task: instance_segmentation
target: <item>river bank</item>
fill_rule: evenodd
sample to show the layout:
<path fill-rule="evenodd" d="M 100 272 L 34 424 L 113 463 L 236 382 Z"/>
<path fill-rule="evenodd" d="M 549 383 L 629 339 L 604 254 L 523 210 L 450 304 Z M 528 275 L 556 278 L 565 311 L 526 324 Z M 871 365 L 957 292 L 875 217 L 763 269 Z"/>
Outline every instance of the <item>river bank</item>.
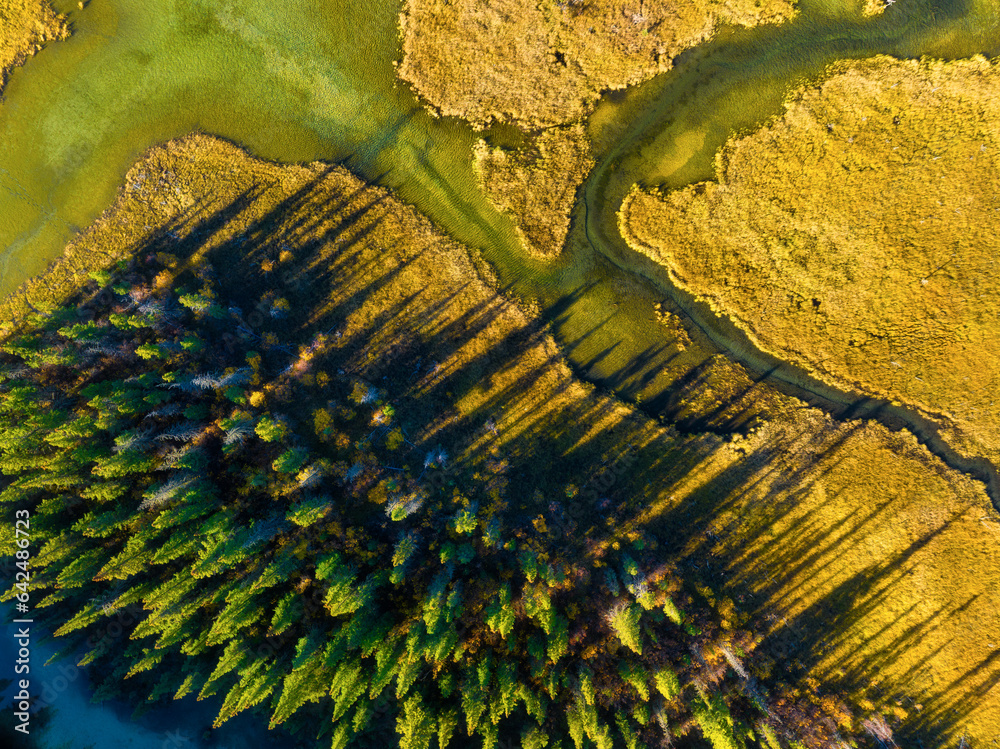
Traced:
<path fill-rule="evenodd" d="M 518 141 L 500 129 L 479 133 L 458 119 L 430 117 L 419 100 L 395 79 L 397 3 L 335 4 L 314 24 L 303 5 L 188 6 L 120 0 L 72 14 L 78 34 L 40 55 L 15 77 L 0 112 L 0 235 L 4 244 L 3 287 L 6 291 L 42 268 L 113 200 L 128 167 L 146 147 L 196 129 L 221 134 L 260 156 L 283 161 L 341 161 L 367 181 L 388 187 L 490 262 L 506 292 L 536 301 L 577 373 L 621 395 L 700 443 L 702 452 L 676 464 L 668 451 L 646 453 L 649 514 L 691 547 L 675 554 L 691 566 L 716 565 L 711 575 L 736 596 L 753 596 L 756 621 L 769 623 L 771 645 L 800 653 L 792 679 L 821 678 L 865 701 L 879 691 L 926 706 L 911 709 L 909 735 L 957 745 L 965 725 L 973 737 L 990 740 L 998 711 L 988 687 L 993 673 L 983 637 L 990 629 L 995 517 L 983 505 L 976 485 L 927 455 L 910 435 L 854 420 L 872 417 L 895 429 L 905 424 L 951 466 L 966 471 L 911 414 L 892 418 L 891 407 L 822 387 L 778 361 L 768 359 L 628 251 L 617 232 L 617 212 L 631 185 L 678 187 L 711 177 L 714 153 L 733 133 L 758 126 L 779 112 L 787 92 L 818 75 L 835 59 L 876 54 L 961 56 L 995 49 L 994 28 L 975 6 L 902 2 L 872 21 L 859 20 L 851 3 L 803 3 L 798 19 L 779 28 L 727 31 L 677 60 L 672 71 L 634 89 L 605 97 L 587 123 L 597 165 L 579 194 L 566 251 L 552 263 L 522 253 L 513 224 L 480 192 L 471 159 L 478 138 Z M 834 643 L 821 655 L 810 650 L 820 640 Z M 365 44 L 354 44 L 357 28 L 366 29 Z M 168 174 L 157 187 L 175 188 Z"/>

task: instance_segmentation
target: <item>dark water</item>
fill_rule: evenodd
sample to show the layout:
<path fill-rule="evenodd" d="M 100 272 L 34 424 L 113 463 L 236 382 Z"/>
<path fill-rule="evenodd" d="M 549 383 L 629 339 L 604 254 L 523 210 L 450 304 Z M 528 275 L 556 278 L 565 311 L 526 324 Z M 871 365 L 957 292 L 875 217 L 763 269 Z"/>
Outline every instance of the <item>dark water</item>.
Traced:
<path fill-rule="evenodd" d="M 39 749 L 238 749 L 293 749 L 296 745 L 286 731 L 266 731 L 266 724 L 250 714 L 239 715 L 212 731 L 211 727 L 221 703 L 215 699 L 198 700 L 195 694 L 152 710 L 137 719 L 131 718 L 135 706 L 116 700 L 95 704 L 90 703 L 95 687 L 91 680 L 93 673 L 88 667 L 78 668 L 69 657 L 44 666 L 56 650 L 51 642 L 42 642 L 44 630 L 39 624 L 29 625 L 31 634 L 29 674 L 20 676 L 12 672 L 18 649 L 15 634 L 22 625 L 8 624 L 3 630 L 0 642 L 0 660 L 5 678 L 29 678 L 31 692 L 42 700 L 44 715 L 36 715 L 29 721 L 29 737 L 13 734 L 17 748 L 29 746 Z M 13 724 L 11 701 L 17 690 L 15 683 L 0 693 L 0 708 L 3 712 L 4 729 Z M 115 615 L 109 615 L 104 632 L 113 647 L 116 638 L 124 639 Z M 2 621 L 11 622 L 17 615 L 9 604 L 0 607 Z M 0 736 L 0 746 L 4 746 L 4 736 Z"/>

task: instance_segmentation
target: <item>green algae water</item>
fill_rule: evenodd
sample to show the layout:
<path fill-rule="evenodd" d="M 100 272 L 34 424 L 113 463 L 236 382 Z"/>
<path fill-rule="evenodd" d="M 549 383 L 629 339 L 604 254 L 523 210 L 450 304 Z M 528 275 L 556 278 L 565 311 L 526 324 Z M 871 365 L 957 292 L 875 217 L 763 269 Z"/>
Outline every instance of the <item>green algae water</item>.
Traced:
<path fill-rule="evenodd" d="M 457 121 L 433 118 L 404 86 L 397 85 L 392 64 L 398 53 L 396 1 L 314 4 L 298 1 L 276 3 L 205 0 L 94 0 L 81 11 L 69 3 L 57 9 L 69 14 L 74 33 L 68 41 L 52 44 L 13 74 L 0 109 L 0 245 L 2 253 L 0 293 L 10 293 L 23 279 L 44 269 L 77 230 L 88 225 L 112 201 L 127 168 L 149 146 L 198 129 L 236 141 L 260 157 L 289 162 L 318 160 L 342 161 L 361 175 L 395 188 L 411 203 L 432 207 L 435 219 L 469 244 L 511 248 L 511 223 L 493 209 L 476 190 L 468 153 L 477 135 Z"/>

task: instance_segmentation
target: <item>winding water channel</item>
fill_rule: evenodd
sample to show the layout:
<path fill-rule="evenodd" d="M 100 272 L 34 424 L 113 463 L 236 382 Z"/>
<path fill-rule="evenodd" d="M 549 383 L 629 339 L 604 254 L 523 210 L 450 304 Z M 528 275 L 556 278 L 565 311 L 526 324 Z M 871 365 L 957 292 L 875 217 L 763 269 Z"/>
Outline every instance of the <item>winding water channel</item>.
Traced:
<path fill-rule="evenodd" d="M 52 45 L 11 77 L 0 112 L 0 293 L 7 293 L 58 255 L 66 241 L 110 204 L 128 166 L 149 146 L 197 129 L 233 140 L 260 157 L 286 162 L 340 161 L 369 181 L 390 187 L 458 240 L 482 252 L 516 294 L 539 299 L 574 364 L 586 376 L 642 401 L 653 414 L 672 380 L 662 372 L 674 353 L 659 345 L 664 333 L 651 312 L 653 302 L 667 299 L 687 317 L 701 356 L 721 351 L 782 389 L 841 416 L 877 418 L 893 428 L 908 427 L 947 463 L 986 481 L 998 507 L 997 476 L 986 461 L 962 459 L 939 438 L 934 425 L 914 412 L 831 388 L 754 348 L 737 329 L 673 287 L 663 272 L 628 251 L 616 229 L 616 211 L 632 183 L 677 187 L 711 177 L 713 155 L 731 134 L 753 128 L 779 112 L 785 95 L 838 59 L 874 55 L 961 57 L 1000 54 L 1000 30 L 994 6 L 969 0 L 900 0 L 874 21 L 860 18 L 856 4 L 839 0 L 801 0 L 799 17 L 789 23 L 750 30 L 726 29 L 711 42 L 679 56 L 671 72 L 602 101 L 588 122 L 598 164 L 580 191 L 567 251 L 556 263 L 544 264 L 526 257 L 518 248 L 510 220 L 491 206 L 478 188 L 471 167 L 471 146 L 482 135 L 456 119 L 433 117 L 396 77 L 392 62 L 399 57 L 397 0 L 340 1 L 318 6 L 299 0 L 94 0 L 84 8 L 59 0 L 58 9 L 69 14 L 75 31 L 69 40 Z M 510 141 L 510 130 L 495 128 L 484 136 L 498 144 Z M 621 294 L 622 279 L 630 280 L 629 294 Z"/>
<path fill-rule="evenodd" d="M 663 268 L 629 250 L 617 229 L 616 213 L 632 184 L 676 189 L 697 181 L 714 178 L 713 155 L 733 133 L 758 128 L 770 115 L 779 113 L 792 80 L 797 85 L 821 76 L 827 65 L 839 59 L 862 58 L 879 53 L 904 58 L 930 52 L 949 60 L 981 54 L 994 58 L 1000 51 L 1000 34 L 995 24 L 970 27 L 957 6 L 950 21 L 933 28 L 926 23 L 927 6 L 896 20 L 887 15 L 875 21 L 851 22 L 820 12 L 789 26 L 720 35 L 711 43 L 682 55 L 673 73 L 647 85 L 656 91 L 632 96 L 640 101 L 618 103 L 618 118 L 630 121 L 629 129 L 616 131 L 617 138 L 594 170 L 582 193 L 583 227 L 588 245 L 626 272 L 641 275 L 667 294 L 679 312 L 723 353 L 778 389 L 843 418 L 872 418 L 893 429 L 906 428 L 948 465 L 983 481 L 994 506 L 1000 509 L 1000 476 L 990 460 L 958 454 L 941 436 L 939 426 L 925 415 L 897 403 L 830 386 L 798 367 L 759 349 L 733 322 L 675 286 Z M 809 47 L 809 52 L 798 55 L 792 70 L 788 69 L 787 54 Z M 689 101 L 697 90 L 697 105 Z"/>

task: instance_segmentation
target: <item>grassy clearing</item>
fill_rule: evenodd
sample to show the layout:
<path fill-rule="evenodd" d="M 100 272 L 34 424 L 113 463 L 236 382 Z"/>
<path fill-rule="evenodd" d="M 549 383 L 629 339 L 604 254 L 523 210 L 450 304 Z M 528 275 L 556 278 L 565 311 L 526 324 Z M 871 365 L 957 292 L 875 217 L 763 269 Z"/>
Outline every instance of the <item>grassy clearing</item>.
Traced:
<path fill-rule="evenodd" d="M 946 428 L 950 441 L 962 452 L 1000 462 L 1000 413 L 992 406 L 1000 369 L 995 343 L 997 325 L 994 238 L 1000 227 L 1000 206 L 996 201 L 1000 144 L 997 68 L 983 59 L 946 63 L 878 59 L 834 65 L 828 81 L 795 94 L 782 117 L 750 136 L 731 140 L 717 158 L 718 182 L 705 182 L 664 195 L 634 190 L 621 209 L 620 222 L 630 246 L 667 267 L 676 283 L 732 318 L 764 349 L 797 362 L 828 383 L 916 406 Z"/>
<path fill-rule="evenodd" d="M 0 5 L 0 84 L 1 91 L 13 68 L 23 64 L 29 56 L 40 50 L 45 43 L 66 38 L 69 32 L 65 19 L 57 14 L 47 0 L 1 0 Z"/>

